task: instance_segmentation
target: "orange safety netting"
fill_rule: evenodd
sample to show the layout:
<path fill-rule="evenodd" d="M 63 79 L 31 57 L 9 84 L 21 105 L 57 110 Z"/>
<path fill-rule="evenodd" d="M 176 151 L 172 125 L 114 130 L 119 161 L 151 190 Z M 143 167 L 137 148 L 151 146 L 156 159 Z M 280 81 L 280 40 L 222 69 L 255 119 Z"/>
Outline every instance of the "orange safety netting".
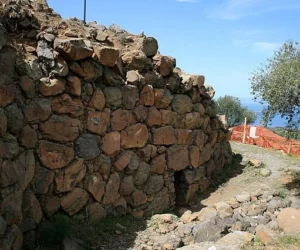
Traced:
<path fill-rule="evenodd" d="M 290 140 L 274 133 L 266 128 L 258 126 L 246 126 L 246 139 L 245 143 L 259 146 L 264 148 L 268 148 L 282 151 L 288 154 L 292 154 L 300 157 L 300 141 Z M 233 127 L 230 129 L 232 133 L 230 140 L 235 141 L 242 142 L 244 133 L 244 126 L 242 125 L 240 126 Z M 255 133 L 250 135 L 250 131 L 251 127 L 254 128 Z"/>

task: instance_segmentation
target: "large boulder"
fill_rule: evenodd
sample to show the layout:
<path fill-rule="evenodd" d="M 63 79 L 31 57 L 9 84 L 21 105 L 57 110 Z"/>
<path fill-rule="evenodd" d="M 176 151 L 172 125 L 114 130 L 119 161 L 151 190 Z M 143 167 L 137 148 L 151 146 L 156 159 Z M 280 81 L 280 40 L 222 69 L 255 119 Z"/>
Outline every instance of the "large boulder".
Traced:
<path fill-rule="evenodd" d="M 167 163 L 168 169 L 173 169 L 171 170 L 177 171 L 182 170 L 189 166 L 189 154 L 188 150 L 186 146 L 176 145 L 174 145 L 167 149 Z"/>
<path fill-rule="evenodd" d="M 129 110 L 134 108 L 136 103 L 138 99 L 139 94 L 138 89 L 136 86 L 130 85 L 125 85 L 123 88 L 123 97 L 122 104 L 124 108 Z"/>
<path fill-rule="evenodd" d="M 23 176 L 24 180 L 23 184 L 23 188 L 26 189 L 27 187 L 31 182 L 34 176 L 35 171 L 36 163 L 34 152 L 33 150 L 27 150 L 29 151 L 24 151 L 18 158 L 18 162 L 19 162 L 24 166 L 25 170 L 25 175 Z"/>
<path fill-rule="evenodd" d="M 162 127 L 155 129 L 153 129 L 153 144 L 156 145 L 171 145 L 176 143 L 176 139 L 174 130 L 172 126 L 164 126 L 166 127 Z"/>
<path fill-rule="evenodd" d="M 100 175 L 95 174 L 93 175 L 87 176 L 84 181 L 84 185 L 86 190 L 93 196 L 96 201 L 101 202 L 103 196 L 105 192 L 105 187 L 106 183 L 105 182 Z"/>
<path fill-rule="evenodd" d="M 121 140 L 120 133 L 118 132 L 113 132 L 106 134 L 103 138 L 102 145 L 101 149 L 109 156 L 112 157 L 116 156 L 119 152 L 121 148 L 120 147 Z"/>
<path fill-rule="evenodd" d="M 95 202 L 87 206 L 87 212 L 89 216 L 89 218 L 93 221 L 99 221 L 101 219 L 106 217 L 106 211 L 99 203 Z"/>
<path fill-rule="evenodd" d="M 42 95 L 46 97 L 51 96 L 55 96 L 64 92 L 66 86 L 66 82 L 65 79 L 61 78 L 50 79 L 46 78 L 42 78 L 39 85 L 39 91 Z"/>
<path fill-rule="evenodd" d="M 18 184 L 21 186 L 25 185 L 24 184 L 25 166 L 17 162 L 15 162 L 8 160 L 4 160 L 6 161 L 3 161 L 1 169 L 0 178 L 1 188 L 4 188 L 13 185 Z"/>
<path fill-rule="evenodd" d="M 103 73 L 103 69 L 101 65 L 94 61 L 90 59 L 86 60 L 83 60 L 78 62 L 72 61 L 69 65 L 71 71 L 82 78 L 87 82 L 93 82 L 100 78 L 101 77 Z"/>
<path fill-rule="evenodd" d="M 126 52 L 121 56 L 122 60 L 123 63 L 127 70 L 135 70 L 142 71 L 145 67 L 147 63 L 147 57 L 145 53 L 139 50 L 132 50 L 127 52 Z"/>
<path fill-rule="evenodd" d="M 47 194 L 49 190 L 50 186 L 53 182 L 54 176 L 54 172 L 49 169 L 40 166 L 36 166 L 34 176 L 32 182 L 33 190 L 35 194 L 39 194 L 39 195 L 43 194 Z"/>
<path fill-rule="evenodd" d="M 81 100 L 77 98 L 73 98 L 67 94 L 63 94 L 63 95 L 57 97 L 52 100 L 52 108 L 55 113 L 60 114 L 67 114 L 73 117 L 75 117 L 82 116 L 84 113 L 84 107 Z"/>
<path fill-rule="evenodd" d="M 1 109 L 0 107 L 0 136 L 2 136 L 6 134 L 7 128 L 7 117 L 6 117 L 4 109 Z"/>
<path fill-rule="evenodd" d="M 145 191 L 148 195 L 152 194 L 156 194 L 158 192 L 163 188 L 164 184 L 164 179 L 162 175 L 152 175 L 149 179 L 146 185 Z"/>
<path fill-rule="evenodd" d="M 47 217 L 51 217 L 55 212 L 57 212 L 60 207 L 60 201 L 59 197 L 55 196 L 51 196 L 49 197 L 44 197 L 40 199 L 40 203 L 43 211 Z"/>
<path fill-rule="evenodd" d="M 121 133 L 121 146 L 126 149 L 133 148 L 142 148 L 147 144 L 149 136 L 148 130 L 146 125 L 142 124 L 135 124 L 128 127 L 124 130 Z"/>
<path fill-rule="evenodd" d="M 134 183 L 133 176 L 129 175 L 131 176 L 125 176 L 120 185 L 120 191 L 119 189 L 120 195 L 124 196 L 128 196 L 129 195 L 133 192 L 134 188 Z"/>
<path fill-rule="evenodd" d="M 18 250 L 22 248 L 23 239 L 23 235 L 21 230 L 19 229 L 17 225 L 15 225 L 15 224 L 8 227 L 6 232 L 2 239 L 1 237 L 0 240 L 0 249 L 5 250 Z"/>
<path fill-rule="evenodd" d="M 153 106 L 154 104 L 154 94 L 153 87 L 150 85 L 145 85 L 142 90 L 140 94 L 140 99 L 139 101 L 141 105 L 148 106 Z"/>
<path fill-rule="evenodd" d="M 15 85 L 10 78 L 6 76 L 1 74 L 0 79 L 0 107 L 5 107 L 13 102 L 15 98 Z"/>
<path fill-rule="evenodd" d="M 176 66 L 176 62 L 174 58 L 160 55 L 161 54 L 157 54 L 153 57 L 153 61 L 155 69 L 163 76 L 168 76 L 172 74 L 173 72 L 174 67 Z"/>
<path fill-rule="evenodd" d="M 119 49 L 113 48 L 114 47 L 109 47 L 103 46 L 105 47 L 99 46 L 94 46 L 94 52 L 96 57 L 102 65 L 110 67 L 113 67 L 116 63 L 119 57 Z"/>
<path fill-rule="evenodd" d="M 118 190 L 119 192 L 120 182 L 120 178 L 119 174 L 115 172 L 111 174 L 109 179 L 106 185 L 105 189 L 105 193 L 103 199 L 103 204 L 111 204 L 116 201 L 119 197 L 120 196 Z"/>
<path fill-rule="evenodd" d="M 130 150 L 126 151 L 125 151 L 117 157 L 116 162 L 115 160 L 114 166 L 117 171 L 121 171 L 126 167 L 128 166 L 130 162 L 132 157 L 134 154 L 134 152 Z"/>
<path fill-rule="evenodd" d="M 0 205 L 0 211 L 1 215 L 8 225 L 11 225 L 15 223 L 19 224 L 22 220 L 22 206 L 23 192 L 24 191 L 20 190 L 18 191 L 13 193 L 6 196 L 2 198 Z"/>
<path fill-rule="evenodd" d="M 79 78 L 76 76 L 68 76 L 67 79 L 67 83 L 66 88 L 67 92 L 75 96 L 80 96 L 81 94 L 81 82 L 80 78 Z"/>
<path fill-rule="evenodd" d="M 39 202 L 32 191 L 28 190 L 27 189 L 24 193 L 22 205 L 23 219 L 21 224 L 20 225 L 20 229 L 24 232 L 35 229 L 36 227 L 40 222 L 43 216 L 42 210 Z"/>
<path fill-rule="evenodd" d="M 167 109 L 172 101 L 173 99 L 173 97 L 168 89 L 154 89 L 154 104 L 157 108 L 161 109 L 163 108 Z"/>
<path fill-rule="evenodd" d="M 100 112 L 92 111 L 88 113 L 86 125 L 87 125 L 87 130 L 90 132 L 103 136 L 107 132 L 110 122 L 110 111 L 106 109 L 104 112 Z"/>
<path fill-rule="evenodd" d="M 36 94 L 36 87 L 32 79 L 31 80 L 28 76 L 25 76 L 21 77 L 20 81 L 20 85 L 25 94 L 27 98 L 34 98 Z"/>
<path fill-rule="evenodd" d="M 25 118 L 28 122 L 33 123 L 38 123 L 47 120 L 51 114 L 52 109 L 51 108 L 51 101 L 48 99 L 33 99 L 33 100 L 29 102 L 29 104 L 25 106 L 23 111 L 25 115 Z"/>
<path fill-rule="evenodd" d="M 68 142 L 73 141 L 78 137 L 82 129 L 82 125 L 80 121 L 76 119 L 73 119 L 67 116 L 64 116 L 52 115 L 49 120 L 43 123 L 39 126 L 41 132 L 44 138 L 49 139 L 51 139 L 58 142 L 64 143 Z"/>
<path fill-rule="evenodd" d="M 37 136 L 37 131 L 29 126 L 26 126 L 22 129 L 20 137 L 21 145 L 25 147 L 26 148 L 35 148 L 38 139 Z"/>
<path fill-rule="evenodd" d="M 134 181 L 135 185 L 139 186 L 144 184 L 147 181 L 149 173 L 150 173 L 150 165 L 142 161 L 141 161 L 136 172 L 134 176 Z"/>
<path fill-rule="evenodd" d="M 101 111 L 104 109 L 106 100 L 103 92 L 98 88 L 96 88 L 93 94 L 92 98 L 90 102 L 90 106 L 95 109 Z"/>
<path fill-rule="evenodd" d="M 191 112 L 193 105 L 191 99 L 186 95 L 174 95 L 172 102 L 171 106 L 172 104 L 173 111 L 174 111 L 178 114 L 183 114 Z"/>
<path fill-rule="evenodd" d="M 8 131 L 13 134 L 18 134 L 23 127 L 24 125 L 24 117 L 22 112 L 15 103 L 6 107 L 7 121 Z"/>
<path fill-rule="evenodd" d="M 137 45 L 140 50 L 144 52 L 147 57 L 152 57 L 157 53 L 158 49 L 158 43 L 156 39 L 152 37 L 141 37 L 143 38 L 139 38 L 138 41 Z"/>
<path fill-rule="evenodd" d="M 56 190 L 58 193 L 71 191 L 71 190 L 75 188 L 77 184 L 81 182 L 85 176 L 86 172 L 86 168 L 83 163 L 83 159 L 75 159 L 73 163 L 69 166 L 60 171 L 56 174 L 55 180 L 56 186 Z"/>
<path fill-rule="evenodd" d="M 278 227 L 286 233 L 289 234 L 299 234 L 300 232 L 300 211 L 299 209 L 291 208 L 284 208 L 284 209 L 280 211 L 277 217 L 277 221 Z"/>
<path fill-rule="evenodd" d="M 85 160 L 91 160 L 97 157 L 100 153 L 99 145 L 99 141 L 97 137 L 96 136 L 92 134 L 84 133 L 85 134 L 81 134 L 75 142 L 75 148 L 77 156 L 84 159 Z"/>
<path fill-rule="evenodd" d="M 86 45 L 83 39 L 77 38 L 62 39 L 56 38 L 54 42 L 54 47 L 55 51 L 59 52 L 65 59 L 75 61 L 85 59 L 93 56 L 93 50 Z"/>
<path fill-rule="evenodd" d="M 106 87 L 103 92 L 104 92 L 105 98 L 106 98 L 106 102 L 107 106 L 113 109 L 121 107 L 122 103 L 122 97 L 123 99 L 122 90 L 121 92 L 120 88 L 114 87 Z"/>
<path fill-rule="evenodd" d="M 75 214 L 85 206 L 89 198 L 89 197 L 88 193 L 84 190 L 79 188 L 76 188 L 72 190 L 72 191 L 61 198 L 61 206 L 63 210 L 71 216 Z"/>
<path fill-rule="evenodd" d="M 74 156 L 74 151 L 72 147 L 69 147 L 64 145 L 53 143 L 46 141 L 42 141 L 39 143 L 38 150 L 38 155 L 41 161 L 44 166 L 50 169 L 56 169 L 65 167 L 67 165 L 73 160 Z"/>

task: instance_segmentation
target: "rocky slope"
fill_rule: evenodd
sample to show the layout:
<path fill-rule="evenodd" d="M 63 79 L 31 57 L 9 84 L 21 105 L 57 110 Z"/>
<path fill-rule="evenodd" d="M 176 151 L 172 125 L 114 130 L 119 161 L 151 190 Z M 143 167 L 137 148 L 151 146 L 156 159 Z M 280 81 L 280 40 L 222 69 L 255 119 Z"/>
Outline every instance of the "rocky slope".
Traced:
<path fill-rule="evenodd" d="M 154 215 L 149 222 L 147 230 L 139 233 L 133 249 L 162 250 L 171 250 L 175 249 L 188 250 L 223 250 L 258 249 L 253 245 L 254 237 L 256 244 L 260 243 L 261 249 L 283 249 L 281 248 L 272 248 L 272 244 L 280 238 L 285 236 L 292 237 L 298 237 L 300 233 L 300 199 L 294 196 L 280 197 L 278 193 L 272 191 L 262 185 L 257 191 L 250 193 L 245 192 L 238 195 L 225 202 L 221 201 L 209 207 L 204 208 L 198 212 L 194 212 L 182 210 L 182 216 L 178 217 L 172 214 L 168 214 Z M 290 245 L 288 249 L 299 249 L 299 239 L 297 245 Z"/>
<path fill-rule="evenodd" d="M 20 249 L 23 237 L 30 237 L 40 222 L 60 211 L 69 215 L 81 213 L 89 219 L 101 219 L 108 214 L 117 215 L 128 213 L 138 217 L 188 202 L 198 190 L 204 190 L 209 186 L 212 175 L 220 171 L 231 159 L 231 149 L 228 142 L 229 132 L 216 115 L 213 88 L 204 84 L 204 76 L 186 74 L 176 67 L 176 59 L 158 53 L 158 45 L 156 39 L 142 35 L 135 36 L 114 25 L 108 28 L 96 23 L 85 25 L 77 19 L 64 20 L 47 5 L 46 1 L 12 0 L 2 0 L 0 15 L 0 180 L 1 193 L 0 214 L 0 249 Z"/>

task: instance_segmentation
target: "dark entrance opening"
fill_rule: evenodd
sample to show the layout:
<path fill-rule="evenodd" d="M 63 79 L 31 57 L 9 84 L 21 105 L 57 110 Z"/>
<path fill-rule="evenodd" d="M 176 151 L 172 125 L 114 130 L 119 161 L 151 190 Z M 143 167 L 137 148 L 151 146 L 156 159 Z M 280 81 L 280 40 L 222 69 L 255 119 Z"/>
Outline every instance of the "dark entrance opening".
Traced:
<path fill-rule="evenodd" d="M 185 177 L 183 171 L 179 171 L 174 173 L 174 180 L 175 192 L 175 196 L 176 206 L 180 206 L 185 205 L 187 204 L 187 200 L 188 186 L 189 188 L 187 181 L 186 183 Z"/>

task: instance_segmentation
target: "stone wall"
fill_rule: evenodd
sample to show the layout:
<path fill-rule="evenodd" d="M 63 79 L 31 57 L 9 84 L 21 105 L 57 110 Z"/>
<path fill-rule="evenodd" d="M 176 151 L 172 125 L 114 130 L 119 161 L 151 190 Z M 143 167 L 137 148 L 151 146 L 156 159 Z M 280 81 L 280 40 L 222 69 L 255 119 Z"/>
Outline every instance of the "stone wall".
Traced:
<path fill-rule="evenodd" d="M 231 150 L 228 141 L 229 133 L 216 115 L 212 87 L 204 85 L 204 76 L 185 74 L 176 67 L 176 59 L 159 54 L 157 40 L 143 35 L 134 36 L 114 25 L 109 28 L 93 23 L 86 25 L 76 19 L 64 20 L 45 6 L 33 14 L 33 8 L 25 0 L 18 5 L 9 0 L 2 13 L 0 31 L 0 182 L 1 193 L 0 214 L 0 249 L 18 249 L 22 243 L 22 233 L 33 231 L 41 221 L 61 210 L 71 216 L 83 212 L 93 219 L 99 219 L 109 214 L 118 215 L 131 213 L 135 216 L 148 215 L 189 201 L 199 189 L 203 191 L 210 185 L 211 176 L 221 170 L 231 159 Z"/>

